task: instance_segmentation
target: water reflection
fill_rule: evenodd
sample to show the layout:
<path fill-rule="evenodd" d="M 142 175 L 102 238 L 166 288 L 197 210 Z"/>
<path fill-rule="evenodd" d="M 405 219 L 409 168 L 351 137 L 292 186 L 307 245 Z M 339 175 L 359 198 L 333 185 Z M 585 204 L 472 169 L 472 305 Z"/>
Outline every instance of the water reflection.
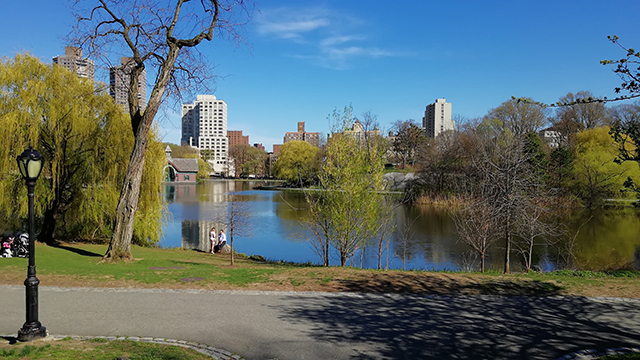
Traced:
<path fill-rule="evenodd" d="M 164 228 L 165 235 L 159 244 L 164 247 L 180 247 L 207 251 L 209 246 L 209 229 L 215 225 L 214 220 L 220 211 L 226 211 L 229 194 L 235 192 L 250 204 L 251 222 L 254 235 L 234 238 L 234 248 L 239 252 L 264 255 L 268 259 L 319 263 L 320 259 L 306 240 L 314 236 L 304 224 L 304 220 L 308 215 L 303 194 L 297 192 L 263 191 L 251 190 L 256 186 L 266 184 L 262 181 L 212 181 L 193 184 L 165 184 L 163 195 L 171 214 L 169 223 Z M 569 240 L 555 240 L 553 244 L 538 244 L 534 245 L 533 264 L 546 271 L 555 269 L 573 261 L 575 266 L 584 269 L 601 269 L 624 265 L 640 267 L 640 217 L 637 210 L 628 209 L 623 211 L 609 210 L 593 214 L 577 214 L 568 220 Z M 402 206 L 395 209 L 396 227 L 390 237 L 391 241 L 382 248 L 381 265 L 399 269 L 478 269 L 479 259 L 466 244 L 458 241 L 453 220 L 446 211 L 417 206 Z M 350 265 L 374 268 L 378 266 L 378 253 L 377 242 L 374 238 L 375 245 L 358 251 L 350 261 Z M 499 243 L 486 255 L 486 268 L 498 270 L 502 269 L 504 261 L 504 243 Z M 514 251 L 511 256 L 512 268 L 516 270 L 524 268 L 521 255 Z M 331 265 L 339 264 L 338 254 L 331 254 Z M 573 248 L 574 258 L 567 255 L 567 248 Z"/>

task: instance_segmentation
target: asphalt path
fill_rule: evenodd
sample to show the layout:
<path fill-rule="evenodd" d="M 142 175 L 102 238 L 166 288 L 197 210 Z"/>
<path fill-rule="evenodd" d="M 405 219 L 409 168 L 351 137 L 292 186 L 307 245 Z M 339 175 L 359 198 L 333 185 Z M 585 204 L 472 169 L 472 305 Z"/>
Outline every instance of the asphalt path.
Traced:
<path fill-rule="evenodd" d="M 426 296 L 275 292 L 61 288 L 41 286 L 39 290 L 39 319 L 51 335 L 128 336 L 171 338 L 207 344 L 239 354 L 248 359 L 553 359 L 581 349 L 605 349 L 615 347 L 640 347 L 640 300 L 563 297 L 541 298 L 486 296 Z M 25 321 L 25 298 L 23 286 L 0 286 L 0 333 L 15 334 Z"/>

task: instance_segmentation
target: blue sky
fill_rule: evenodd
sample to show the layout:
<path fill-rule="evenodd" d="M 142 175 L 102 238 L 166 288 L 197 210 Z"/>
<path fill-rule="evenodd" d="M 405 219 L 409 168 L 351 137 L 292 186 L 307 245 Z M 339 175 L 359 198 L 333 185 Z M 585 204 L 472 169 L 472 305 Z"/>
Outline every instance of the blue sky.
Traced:
<path fill-rule="evenodd" d="M 598 96 L 614 97 L 613 89 L 621 83 L 611 68 L 600 65 L 598 60 L 623 57 L 624 52 L 607 40 L 607 35 L 618 35 L 624 45 L 639 48 L 640 42 L 637 20 L 640 16 L 640 1 L 546 1 L 481 1 L 477 0 L 429 1 L 344 1 L 321 0 L 317 1 L 259 1 L 252 20 L 243 31 L 245 45 L 216 39 L 199 47 L 218 78 L 212 87 L 216 96 L 228 103 L 228 130 L 243 130 L 252 142 L 263 143 L 270 151 L 272 143 L 281 143 L 285 131 L 296 131 L 296 122 L 305 120 L 307 131 L 329 132 L 327 117 L 334 108 L 352 104 L 357 116 L 369 110 L 376 115 L 383 131 L 398 119 L 422 119 L 426 105 L 443 96 L 453 104 L 453 113 L 468 118 L 479 117 L 513 96 L 526 96 L 542 102 L 554 102 L 567 93 L 588 89 Z M 53 57 L 64 53 L 64 36 L 69 33 L 74 20 L 64 1 L 25 0 L 3 1 L 0 7 L 1 55 L 11 57 L 20 52 L 27 51 L 47 62 Z M 166 105 L 164 115 L 157 118 L 164 141 L 178 143 L 180 136 L 180 110 Z M 116 61 L 121 54 L 114 54 L 112 61 Z"/>

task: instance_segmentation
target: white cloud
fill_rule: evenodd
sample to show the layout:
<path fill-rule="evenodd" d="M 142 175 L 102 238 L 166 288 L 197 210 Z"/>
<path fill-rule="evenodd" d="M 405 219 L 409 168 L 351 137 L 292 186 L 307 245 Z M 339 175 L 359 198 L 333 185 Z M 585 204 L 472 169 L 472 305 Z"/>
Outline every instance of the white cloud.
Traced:
<path fill-rule="evenodd" d="M 278 38 L 299 40 L 303 38 L 303 34 L 329 26 L 331 23 L 330 19 L 326 16 L 326 11 L 319 9 L 307 9 L 303 10 L 290 8 L 279 8 L 277 9 L 265 10 L 257 22 L 258 26 L 258 32 L 263 35 L 274 36 Z"/>
<path fill-rule="evenodd" d="M 269 9 L 262 12 L 262 17 L 258 22 L 258 32 L 263 35 L 292 41 L 302 46 L 293 57 L 299 59 L 310 60 L 315 64 L 323 67 L 342 70 L 350 68 L 355 58 L 367 58 L 374 59 L 392 56 L 405 56 L 400 53 L 382 49 L 374 46 L 362 46 L 366 42 L 370 42 L 369 38 L 358 31 L 366 22 L 338 11 L 317 7 L 282 7 L 275 9 Z"/>
<path fill-rule="evenodd" d="M 364 40 L 365 38 L 364 36 L 350 35 L 344 35 L 342 36 L 334 36 L 323 39 L 320 43 L 321 48 L 322 47 L 327 47 L 340 44 L 351 41 Z"/>

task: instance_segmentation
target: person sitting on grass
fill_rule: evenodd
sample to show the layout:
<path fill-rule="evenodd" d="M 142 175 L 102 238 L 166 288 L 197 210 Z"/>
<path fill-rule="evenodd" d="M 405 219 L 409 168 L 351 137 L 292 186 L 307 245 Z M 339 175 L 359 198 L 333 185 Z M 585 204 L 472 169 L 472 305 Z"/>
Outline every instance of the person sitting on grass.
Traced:
<path fill-rule="evenodd" d="M 222 228 L 219 232 L 217 248 L 217 252 L 220 253 L 222 249 L 226 244 L 227 243 L 226 236 L 223 231 Z"/>

